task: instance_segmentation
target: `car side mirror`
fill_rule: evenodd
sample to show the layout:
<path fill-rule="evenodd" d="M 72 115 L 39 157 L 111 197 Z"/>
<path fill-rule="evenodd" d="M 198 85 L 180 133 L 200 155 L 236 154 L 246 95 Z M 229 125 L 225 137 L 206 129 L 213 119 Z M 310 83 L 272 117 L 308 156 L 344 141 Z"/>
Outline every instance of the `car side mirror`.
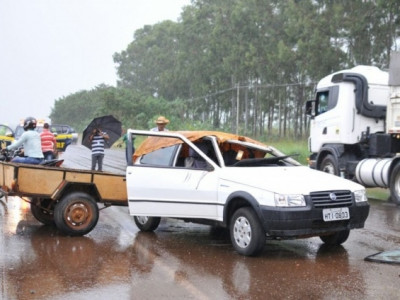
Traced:
<path fill-rule="evenodd" d="M 14 137 L 14 134 L 13 133 L 10 133 L 5 136 L 10 137 L 12 137 L 10 138 Z"/>

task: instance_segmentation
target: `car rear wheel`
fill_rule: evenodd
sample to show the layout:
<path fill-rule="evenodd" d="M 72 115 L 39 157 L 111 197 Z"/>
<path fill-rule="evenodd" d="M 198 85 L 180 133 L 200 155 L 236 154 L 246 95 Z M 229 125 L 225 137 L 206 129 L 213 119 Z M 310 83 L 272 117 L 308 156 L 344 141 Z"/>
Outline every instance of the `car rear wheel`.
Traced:
<path fill-rule="evenodd" d="M 160 217 L 156 217 L 138 216 L 134 216 L 134 219 L 135 223 L 140 230 L 145 232 L 149 232 L 153 231 L 157 229 L 160 223 L 161 219 Z"/>
<path fill-rule="evenodd" d="M 244 207 L 237 210 L 233 215 L 231 219 L 230 226 L 230 233 L 232 245 L 239 254 L 247 256 L 254 256 L 258 254 L 262 251 L 265 244 L 266 238 L 265 233 L 254 210 L 249 207 Z"/>

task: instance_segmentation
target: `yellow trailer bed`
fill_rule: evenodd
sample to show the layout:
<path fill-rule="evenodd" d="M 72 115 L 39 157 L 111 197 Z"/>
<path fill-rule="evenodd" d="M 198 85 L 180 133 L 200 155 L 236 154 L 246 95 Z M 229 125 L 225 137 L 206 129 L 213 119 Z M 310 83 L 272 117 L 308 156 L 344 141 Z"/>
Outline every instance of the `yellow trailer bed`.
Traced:
<path fill-rule="evenodd" d="M 103 203 L 105 207 L 113 205 L 128 206 L 125 176 L 111 173 L 36 165 L 20 164 L 5 162 L 0 162 L 0 192 L 6 196 L 18 196 L 31 203 L 31 210 L 34 217 L 44 224 L 54 224 L 63 232 L 69 235 L 83 235 L 91 231 L 97 223 L 99 214 L 98 203 Z"/>

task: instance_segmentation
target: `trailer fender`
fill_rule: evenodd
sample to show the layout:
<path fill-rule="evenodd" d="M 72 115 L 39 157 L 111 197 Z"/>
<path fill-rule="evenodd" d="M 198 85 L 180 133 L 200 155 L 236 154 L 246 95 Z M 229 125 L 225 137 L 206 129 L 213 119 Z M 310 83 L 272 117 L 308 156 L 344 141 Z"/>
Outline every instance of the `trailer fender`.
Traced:
<path fill-rule="evenodd" d="M 92 183 L 71 182 L 63 180 L 57 188 L 53 193 L 51 197 L 51 198 L 55 200 L 59 200 L 64 196 L 72 192 L 82 192 L 86 193 L 91 196 L 97 201 L 95 202 L 100 202 L 101 198 L 100 194 L 97 189 L 96 185 Z"/>

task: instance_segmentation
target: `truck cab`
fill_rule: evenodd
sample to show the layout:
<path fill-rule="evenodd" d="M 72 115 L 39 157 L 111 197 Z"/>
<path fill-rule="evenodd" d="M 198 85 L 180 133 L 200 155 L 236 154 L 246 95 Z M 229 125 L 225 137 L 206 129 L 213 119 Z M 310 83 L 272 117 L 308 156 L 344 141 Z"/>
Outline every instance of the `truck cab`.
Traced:
<path fill-rule="evenodd" d="M 391 197 L 396 203 L 400 203 L 400 158 L 397 154 L 400 150 L 400 98 L 393 93 L 394 86 L 389 84 L 390 77 L 397 73 L 400 68 L 400 55 L 393 57 L 391 69 L 387 72 L 372 66 L 359 66 L 331 74 L 321 79 L 316 88 L 315 99 L 306 102 L 306 114 L 310 117 L 309 156 L 309 167 L 319 170 L 344 177 L 360 183 L 367 187 L 382 187 L 391 189 Z"/>
<path fill-rule="evenodd" d="M 354 68 L 334 73 L 322 79 L 317 85 L 316 96 L 315 100 L 309 101 L 308 105 L 311 115 L 309 145 L 311 153 L 318 152 L 325 144 L 341 144 L 354 145 L 366 139 L 369 134 L 378 133 L 385 133 L 385 122 L 387 102 L 389 98 L 388 73 L 380 70 L 376 67 L 364 66 L 359 66 Z"/>

